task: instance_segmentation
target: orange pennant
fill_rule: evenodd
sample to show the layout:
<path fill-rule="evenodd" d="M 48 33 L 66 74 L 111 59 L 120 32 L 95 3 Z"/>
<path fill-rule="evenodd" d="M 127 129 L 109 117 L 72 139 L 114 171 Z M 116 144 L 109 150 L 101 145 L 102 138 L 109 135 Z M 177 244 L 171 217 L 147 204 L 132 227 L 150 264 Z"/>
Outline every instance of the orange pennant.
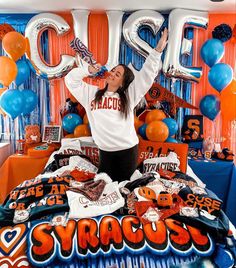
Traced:
<path fill-rule="evenodd" d="M 178 97 L 167 89 L 163 87 L 159 84 L 158 83 L 154 83 L 151 88 L 145 96 L 145 98 L 147 102 L 149 107 L 150 107 L 159 101 L 165 101 L 170 103 L 171 109 L 171 113 L 176 114 L 176 109 L 180 107 L 192 109 L 199 109 L 182 99 Z"/>

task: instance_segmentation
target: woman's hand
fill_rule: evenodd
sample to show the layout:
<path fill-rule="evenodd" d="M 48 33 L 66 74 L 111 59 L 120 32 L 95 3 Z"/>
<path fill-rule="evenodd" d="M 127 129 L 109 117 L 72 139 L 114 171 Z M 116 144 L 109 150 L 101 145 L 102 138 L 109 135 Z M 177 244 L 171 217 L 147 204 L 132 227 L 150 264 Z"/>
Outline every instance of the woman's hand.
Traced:
<path fill-rule="evenodd" d="M 94 75 L 92 74 L 95 74 L 100 71 L 102 65 L 98 63 L 99 64 L 94 65 L 90 65 L 88 68 L 88 69 L 90 73 L 90 74 Z"/>
<path fill-rule="evenodd" d="M 168 31 L 166 27 L 162 33 L 162 35 L 155 49 L 160 53 L 163 52 L 164 48 L 165 49 L 167 43 L 168 35 Z"/>

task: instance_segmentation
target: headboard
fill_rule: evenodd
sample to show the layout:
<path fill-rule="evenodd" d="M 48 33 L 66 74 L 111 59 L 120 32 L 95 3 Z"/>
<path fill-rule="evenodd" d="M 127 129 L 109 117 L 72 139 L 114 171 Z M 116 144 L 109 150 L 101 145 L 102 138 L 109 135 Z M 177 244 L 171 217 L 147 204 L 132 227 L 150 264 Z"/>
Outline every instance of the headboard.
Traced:
<path fill-rule="evenodd" d="M 180 167 L 179 167 L 182 172 L 186 173 L 187 166 L 188 146 L 187 144 L 181 143 L 174 143 L 156 142 L 148 141 L 141 139 L 140 138 L 139 143 L 138 164 L 139 164 L 146 159 L 149 158 L 164 156 L 168 155 L 169 152 L 172 151 L 176 153 L 180 161 Z"/>

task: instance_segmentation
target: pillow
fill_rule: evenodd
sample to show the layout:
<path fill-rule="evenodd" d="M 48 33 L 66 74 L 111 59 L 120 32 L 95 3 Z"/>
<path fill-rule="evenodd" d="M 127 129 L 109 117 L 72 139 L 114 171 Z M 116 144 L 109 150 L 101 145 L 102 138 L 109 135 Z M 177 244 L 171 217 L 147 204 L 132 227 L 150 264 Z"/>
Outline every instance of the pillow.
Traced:
<path fill-rule="evenodd" d="M 174 152 L 177 154 L 179 161 L 179 170 L 185 173 L 186 173 L 187 166 L 188 146 L 187 144 L 179 143 L 178 144 L 174 143 L 152 142 L 153 141 L 140 140 L 139 143 L 138 164 L 142 162 L 146 159 L 156 157 L 162 157 L 167 156 L 170 152 Z"/>
<path fill-rule="evenodd" d="M 97 173 L 98 169 L 98 168 L 89 161 L 79 156 L 74 156 L 72 157 L 71 157 L 69 161 L 69 165 L 74 168 L 76 168 L 87 171 L 94 173 Z"/>
<path fill-rule="evenodd" d="M 168 170 L 173 171 L 179 171 L 180 162 L 176 153 L 172 152 L 171 152 L 165 157 L 158 157 L 145 159 L 143 162 L 143 173 L 156 172 L 160 169 Z"/>
<path fill-rule="evenodd" d="M 82 218 L 93 217 L 112 213 L 117 210 L 124 206 L 124 200 L 120 193 L 118 186 L 118 182 L 112 182 L 106 184 L 103 192 L 101 196 L 98 201 L 91 201 L 82 194 L 73 192 L 69 190 L 66 192 L 70 209 L 69 214 L 70 219 L 78 218 Z"/>
<path fill-rule="evenodd" d="M 80 144 L 81 142 L 81 147 L 82 153 L 88 157 L 89 157 L 90 161 L 96 166 L 100 165 L 99 164 L 99 150 L 97 145 L 93 142 L 83 141 L 81 139 Z"/>
<path fill-rule="evenodd" d="M 50 215 L 54 213 L 61 212 L 65 212 L 69 211 L 69 208 L 66 194 L 66 190 L 69 188 L 72 177 L 70 176 L 56 177 L 52 177 L 44 178 L 43 176 L 39 179 L 37 178 L 25 181 L 12 190 L 2 205 L 3 211 L 5 211 L 7 216 L 9 212 L 9 217 L 7 220 L 13 221 L 13 223 L 17 224 L 21 222 L 34 220 L 35 219 L 40 219 L 41 217 Z M 3 218 L 3 221 L 0 217 L 0 226 L 5 223 Z"/>
<path fill-rule="evenodd" d="M 75 156 L 77 156 L 72 154 L 67 155 L 63 154 L 55 154 L 54 157 L 57 169 L 58 169 L 64 166 L 69 165 L 69 163 L 70 157 Z M 79 156 L 86 159 L 90 161 L 90 160 L 87 156 L 80 154 Z"/>
<path fill-rule="evenodd" d="M 171 171 L 159 169 L 159 173 L 162 179 L 163 178 L 174 181 L 181 183 L 184 183 L 186 185 L 191 186 L 189 187 L 199 186 L 203 188 L 205 187 L 205 185 L 199 184 L 199 179 L 196 179 L 193 177 L 180 171 Z"/>
<path fill-rule="evenodd" d="M 79 139 L 62 139 L 61 144 L 61 146 L 58 152 L 59 154 L 63 154 L 67 155 L 70 154 L 77 155 L 81 154 L 81 150 L 80 141 Z"/>
<path fill-rule="evenodd" d="M 41 174 L 36 177 L 38 178 L 42 178 L 60 176 L 66 176 L 71 174 L 69 173 L 75 169 L 78 169 L 88 171 L 94 173 L 96 173 L 98 169 L 97 168 L 96 166 L 95 166 L 87 160 L 78 155 L 74 156 L 71 156 L 69 159 L 69 164 L 60 168 L 55 170 L 54 172 L 50 171 L 50 173 Z"/>
<path fill-rule="evenodd" d="M 80 182 L 84 182 L 90 180 L 94 178 L 96 174 L 95 173 L 91 173 L 91 172 L 80 169 L 75 169 L 77 168 L 74 169 L 69 173 L 76 181 Z"/>
<path fill-rule="evenodd" d="M 55 154 L 54 157 L 57 169 L 58 169 L 64 166 L 69 165 L 69 160 L 71 156 L 75 156 L 73 155 L 67 155 L 61 154 L 63 155 L 57 154 Z"/>
<path fill-rule="evenodd" d="M 57 154 L 66 155 L 80 155 L 82 154 L 81 150 L 80 141 L 77 139 L 62 139 L 62 141 L 61 146 L 59 150 L 52 153 L 48 160 L 42 173 L 42 174 L 56 171 L 58 167 L 57 166 L 54 156 Z"/>
<path fill-rule="evenodd" d="M 187 207 L 188 206 L 204 210 L 213 215 L 218 216 L 222 207 L 222 200 L 217 197 L 213 192 L 208 189 L 207 188 L 203 189 L 199 187 L 192 187 L 186 186 L 186 187 L 180 190 L 179 195 L 185 202 Z M 203 215 L 207 217 L 207 213 Z M 208 218 L 211 219 L 211 218 L 212 217 Z"/>
<path fill-rule="evenodd" d="M 80 149 L 83 154 L 87 156 L 94 165 L 97 166 L 99 165 L 99 151 L 98 147 L 94 142 L 92 138 L 93 137 L 82 137 L 78 138 L 73 138 L 67 139 L 69 138 L 63 139 L 62 140 L 62 147 L 69 146 L 69 145 L 73 146 L 73 144 L 75 144 L 79 143 L 81 148 L 82 149 Z"/>

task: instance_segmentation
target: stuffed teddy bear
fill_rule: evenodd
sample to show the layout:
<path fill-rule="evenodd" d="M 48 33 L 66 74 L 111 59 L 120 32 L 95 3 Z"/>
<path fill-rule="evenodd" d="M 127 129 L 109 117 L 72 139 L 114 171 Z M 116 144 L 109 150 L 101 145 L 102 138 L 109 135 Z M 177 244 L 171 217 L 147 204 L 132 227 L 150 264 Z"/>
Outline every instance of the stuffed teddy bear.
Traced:
<path fill-rule="evenodd" d="M 25 139 L 27 144 L 39 143 L 41 140 L 41 138 L 40 129 L 38 125 L 27 125 L 25 128 Z"/>

